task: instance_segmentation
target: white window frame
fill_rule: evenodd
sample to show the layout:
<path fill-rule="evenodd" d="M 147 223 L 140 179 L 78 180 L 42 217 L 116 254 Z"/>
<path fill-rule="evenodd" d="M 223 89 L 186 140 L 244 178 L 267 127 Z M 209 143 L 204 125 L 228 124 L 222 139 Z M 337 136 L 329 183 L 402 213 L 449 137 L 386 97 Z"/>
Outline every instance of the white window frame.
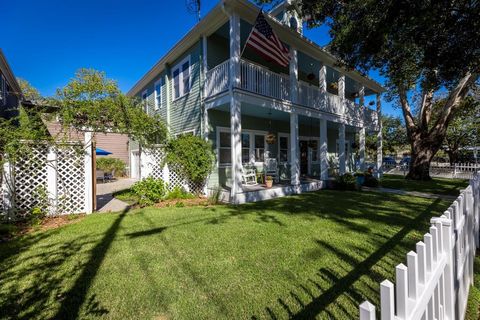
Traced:
<path fill-rule="evenodd" d="M 249 156 L 250 162 L 241 164 L 252 164 L 256 166 L 262 165 L 265 162 L 255 162 L 255 135 L 263 135 L 264 139 L 264 158 L 268 155 L 269 149 L 266 139 L 267 131 L 245 129 L 240 132 L 243 133 L 249 134 L 249 143 L 250 141 L 249 150 Z M 220 127 L 216 126 L 216 143 L 217 163 L 217 167 L 221 168 L 230 167 L 232 163 L 220 163 L 219 155 L 220 155 L 220 132 L 226 133 L 230 133 L 230 128 L 226 127 Z"/>
<path fill-rule="evenodd" d="M 345 152 L 346 152 L 345 156 L 345 159 L 348 159 L 348 157 L 351 153 L 351 149 L 350 140 L 346 139 L 345 140 L 346 147 Z M 338 160 L 339 158 L 339 145 L 340 139 L 336 139 L 336 149 L 335 153 Z"/>
<path fill-rule="evenodd" d="M 186 130 L 179 133 L 177 133 L 173 136 L 176 138 L 181 135 L 187 134 L 191 133 L 194 137 L 196 134 L 196 130 L 194 129 L 188 129 L 190 130 Z"/>
<path fill-rule="evenodd" d="M 165 78 L 161 77 L 154 83 L 154 100 L 155 98 L 154 107 L 155 111 L 157 111 L 163 107 L 162 102 L 164 88 L 163 90 L 164 80 L 164 79 Z M 159 92 L 157 92 L 157 86 L 159 86 Z M 159 96 L 160 100 L 160 104 L 157 99 Z"/>
<path fill-rule="evenodd" d="M 171 70 L 171 75 L 172 95 L 173 99 L 172 100 L 174 101 L 183 97 L 187 95 L 190 93 L 192 85 L 192 72 L 191 58 L 189 54 L 188 56 L 175 65 Z M 188 68 L 189 72 L 189 88 L 188 92 L 184 92 L 183 81 L 183 72 L 182 67 L 188 60 L 189 66 Z M 175 98 L 175 79 L 173 75 L 174 73 L 178 68 L 179 72 L 179 96 Z"/>
<path fill-rule="evenodd" d="M 286 133 L 278 133 L 278 144 L 277 149 L 278 147 L 277 153 L 279 164 L 288 164 L 290 163 L 291 155 L 290 156 L 291 150 L 290 146 L 291 142 L 291 139 L 290 134 Z M 280 144 L 280 137 L 284 137 L 287 138 L 287 161 L 281 161 L 280 152 L 281 151 Z"/>
<path fill-rule="evenodd" d="M 142 100 L 143 104 L 144 112 L 148 113 L 148 91 L 147 89 L 142 92 Z"/>

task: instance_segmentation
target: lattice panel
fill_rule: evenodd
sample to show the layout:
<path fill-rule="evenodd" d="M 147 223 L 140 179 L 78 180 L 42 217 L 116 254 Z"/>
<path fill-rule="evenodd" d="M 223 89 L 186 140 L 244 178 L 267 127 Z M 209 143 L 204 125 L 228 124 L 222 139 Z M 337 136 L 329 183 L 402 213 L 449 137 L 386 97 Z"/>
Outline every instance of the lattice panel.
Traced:
<path fill-rule="evenodd" d="M 149 171 L 149 176 L 155 179 L 160 179 L 165 180 L 165 178 L 163 174 L 163 168 L 161 164 L 163 160 L 163 155 L 161 151 L 157 149 L 153 150 L 149 150 L 148 153 L 149 157 L 150 157 L 148 165 L 150 166 Z"/>
<path fill-rule="evenodd" d="M 31 148 L 29 152 L 16 161 L 13 167 L 13 172 L 14 179 L 10 183 L 9 189 L 13 191 L 14 197 L 12 202 L 14 205 L 13 211 L 14 219 L 23 217 L 30 212 L 33 208 L 38 207 L 45 209 L 45 201 L 41 199 L 47 187 L 47 157 L 48 147 L 43 145 L 36 145 Z"/>
<path fill-rule="evenodd" d="M 85 206 L 85 184 L 84 161 L 84 151 L 81 145 L 60 146 L 57 150 L 57 182 L 58 198 L 56 214 L 77 213 L 84 212 Z"/>

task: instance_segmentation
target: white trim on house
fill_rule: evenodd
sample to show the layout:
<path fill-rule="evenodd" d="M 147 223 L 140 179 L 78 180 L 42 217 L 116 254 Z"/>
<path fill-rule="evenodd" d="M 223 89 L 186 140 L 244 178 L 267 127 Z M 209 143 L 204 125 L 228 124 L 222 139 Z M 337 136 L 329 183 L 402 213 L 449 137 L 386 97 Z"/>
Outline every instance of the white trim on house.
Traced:
<path fill-rule="evenodd" d="M 163 106 L 162 100 L 164 93 L 165 90 L 163 89 L 164 81 L 164 77 L 160 77 L 154 84 L 154 110 L 156 111 L 160 110 Z M 157 92 L 157 85 L 159 88 L 159 92 Z M 158 101 L 158 97 L 159 99 L 161 101 Z"/>
<path fill-rule="evenodd" d="M 189 94 L 191 90 L 192 84 L 192 72 L 191 56 L 189 55 L 183 59 L 173 67 L 171 68 L 172 100 L 173 102 Z M 184 74 L 183 65 L 188 61 L 188 91 L 185 91 L 184 82 Z M 175 80 L 174 73 L 177 69 L 179 71 L 178 75 L 179 83 L 179 96 L 177 97 L 174 95 L 176 94 L 175 87 Z"/>
<path fill-rule="evenodd" d="M 185 130 L 179 133 L 174 134 L 174 137 L 178 137 L 178 136 L 187 134 L 191 134 L 195 136 L 196 134 L 196 129 L 187 129 L 189 130 Z"/>

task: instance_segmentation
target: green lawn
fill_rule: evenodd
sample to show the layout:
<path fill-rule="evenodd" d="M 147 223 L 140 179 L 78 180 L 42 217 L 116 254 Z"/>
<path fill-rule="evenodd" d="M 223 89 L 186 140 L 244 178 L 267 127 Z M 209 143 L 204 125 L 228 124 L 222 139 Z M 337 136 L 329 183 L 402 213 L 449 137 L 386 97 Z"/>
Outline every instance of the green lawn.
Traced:
<path fill-rule="evenodd" d="M 404 176 L 398 175 L 384 175 L 381 181 L 381 186 L 385 188 L 400 189 L 408 191 L 415 191 L 435 194 L 446 195 L 451 195 L 456 196 L 460 194 L 459 190 L 466 188 L 468 185 L 468 180 L 459 179 L 437 178 L 433 178 L 429 181 L 422 181 L 406 180 Z"/>
<path fill-rule="evenodd" d="M 450 203 L 445 201 L 367 192 L 324 191 L 234 207 L 230 206 L 170 208 L 157 209 L 147 208 L 114 214 L 93 214 L 76 223 L 47 231 L 30 234 L 11 242 L 0 244 L 0 317 L 27 319 L 65 318 L 156 319 L 244 319 L 327 318 L 348 319 L 358 317 L 358 304 L 367 299 L 379 305 L 379 283 L 386 278 L 393 280 L 395 265 L 404 261 L 404 257 L 427 230 L 430 217 L 442 213 Z"/>

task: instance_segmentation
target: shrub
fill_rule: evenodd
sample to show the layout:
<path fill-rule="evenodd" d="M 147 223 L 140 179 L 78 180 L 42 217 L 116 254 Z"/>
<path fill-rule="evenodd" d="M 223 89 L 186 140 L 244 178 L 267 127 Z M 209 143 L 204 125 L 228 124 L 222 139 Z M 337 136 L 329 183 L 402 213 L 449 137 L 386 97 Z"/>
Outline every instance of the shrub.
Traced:
<path fill-rule="evenodd" d="M 106 172 L 111 172 L 113 176 L 123 176 L 124 172 L 125 172 L 126 166 L 125 162 L 117 158 L 109 157 L 98 157 L 96 160 L 96 165 L 97 169 L 102 170 Z"/>
<path fill-rule="evenodd" d="M 345 173 L 345 174 L 337 176 L 335 179 L 336 181 L 336 189 L 341 190 L 355 190 L 356 188 L 356 179 L 353 175 L 349 173 Z"/>
<path fill-rule="evenodd" d="M 177 186 L 172 189 L 172 190 L 168 192 L 165 198 L 166 200 L 177 199 L 189 199 L 194 198 L 194 196 L 183 189 L 182 187 Z"/>
<path fill-rule="evenodd" d="M 211 145 L 206 141 L 200 137 L 192 135 L 181 135 L 168 142 L 165 149 L 166 153 L 165 162 L 172 168 L 189 180 L 192 184 L 203 184 L 213 169 L 214 160 L 214 156 Z"/>
<path fill-rule="evenodd" d="M 134 193 L 138 198 L 138 204 L 142 206 L 151 205 L 158 202 L 162 200 L 165 195 L 166 191 L 165 185 L 164 181 L 160 179 L 155 179 L 150 177 L 137 182 L 131 188 Z"/>
<path fill-rule="evenodd" d="M 379 186 L 379 182 L 378 179 L 373 176 L 372 172 L 368 171 L 366 171 L 365 174 L 365 179 L 363 185 L 367 187 L 377 187 Z"/>

